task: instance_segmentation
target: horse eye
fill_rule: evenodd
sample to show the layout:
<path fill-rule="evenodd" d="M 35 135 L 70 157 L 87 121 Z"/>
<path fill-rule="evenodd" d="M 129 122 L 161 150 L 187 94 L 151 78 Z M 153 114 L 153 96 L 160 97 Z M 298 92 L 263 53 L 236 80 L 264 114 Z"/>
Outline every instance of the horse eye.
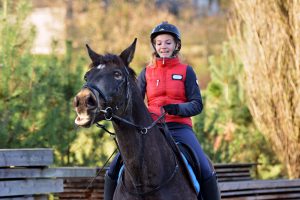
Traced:
<path fill-rule="evenodd" d="M 123 77 L 122 76 L 121 72 L 117 71 L 115 71 L 114 74 L 114 78 L 118 80 L 119 80 Z"/>
<path fill-rule="evenodd" d="M 87 81 L 87 75 L 84 75 L 84 80 Z"/>

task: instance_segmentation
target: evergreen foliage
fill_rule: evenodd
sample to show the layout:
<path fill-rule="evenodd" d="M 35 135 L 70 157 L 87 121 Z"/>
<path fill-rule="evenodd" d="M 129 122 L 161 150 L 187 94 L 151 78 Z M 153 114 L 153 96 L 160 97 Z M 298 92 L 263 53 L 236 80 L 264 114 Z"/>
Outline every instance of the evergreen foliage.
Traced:
<path fill-rule="evenodd" d="M 25 20 L 31 9 L 28 1 L 19 1 L 15 2 L 7 1 L 3 1 L 2 7 L 8 9 L 2 9 L 0 29 L 1 33 L 0 42 L 0 107 L 0 148 L 40 148 L 45 147 L 54 149 L 55 155 L 56 163 L 60 165 L 83 164 L 88 163 L 75 155 L 85 147 L 71 148 L 78 137 L 79 133 L 74 126 L 75 113 L 72 109 L 72 99 L 83 83 L 82 79 L 84 67 L 89 61 L 80 56 L 75 57 L 73 54 L 72 41 L 66 41 L 66 51 L 64 55 L 58 55 L 55 42 L 53 44 L 53 53 L 50 55 L 33 55 L 30 51 L 35 34 L 34 27 L 30 26 Z M 98 156 L 100 158 L 89 159 L 94 161 L 105 160 L 106 156 L 102 157 Z M 93 133 L 98 135 L 99 130 L 94 130 Z"/>
<path fill-rule="evenodd" d="M 30 7 L 23 1 L 13 8 L 11 1 L 7 1 L 2 1 L 2 8 L 0 15 L 1 20 L 0 27 L 0 106 L 0 111 L 1 115 L 0 122 L 1 126 L 0 131 L 0 146 L 5 148 L 18 147 L 22 147 L 22 143 L 15 143 L 16 139 L 20 141 L 26 137 L 27 131 L 31 125 L 29 121 L 24 122 L 32 112 L 31 107 L 23 102 L 31 102 L 31 89 L 33 85 L 32 81 L 33 77 L 33 66 L 32 68 L 33 59 L 30 50 L 34 36 L 34 28 L 29 26 L 24 29 L 24 22 L 26 15 L 30 12 Z M 14 16 L 11 12 L 20 13 Z"/>
<path fill-rule="evenodd" d="M 273 167 L 265 167 L 278 163 L 263 136 L 256 128 L 246 103 L 245 94 L 243 86 L 244 75 L 242 65 L 234 59 L 232 50 L 226 42 L 223 46 L 223 52 L 219 59 L 215 56 L 210 57 L 209 66 L 211 77 L 211 81 L 204 93 L 204 108 L 203 113 L 195 117 L 195 122 L 194 126 L 198 137 L 205 151 L 214 162 L 230 163 L 235 162 L 250 162 L 259 163 L 259 169 L 265 169 L 255 176 L 263 177 L 261 173 L 265 170 L 269 170 Z M 280 171 L 276 170 L 271 174 L 265 174 L 264 177 L 276 177 Z"/>

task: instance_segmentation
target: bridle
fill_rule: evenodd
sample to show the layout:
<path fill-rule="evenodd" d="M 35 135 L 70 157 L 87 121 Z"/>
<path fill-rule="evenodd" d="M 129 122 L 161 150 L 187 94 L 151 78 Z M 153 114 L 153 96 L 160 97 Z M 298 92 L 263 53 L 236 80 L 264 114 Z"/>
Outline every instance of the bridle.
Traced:
<path fill-rule="evenodd" d="M 100 114 L 101 113 L 103 114 L 106 121 L 119 121 L 131 126 L 135 127 L 139 132 L 141 134 L 147 134 L 149 129 L 153 128 L 156 124 L 164 118 L 166 113 L 163 112 L 153 123 L 148 126 L 141 126 L 134 123 L 126 119 L 119 116 L 114 113 L 116 111 L 125 103 L 125 108 L 123 112 L 126 112 L 129 106 L 131 96 L 130 93 L 130 83 L 128 79 L 129 73 L 127 67 L 125 67 L 126 75 L 124 80 L 120 83 L 116 89 L 116 91 L 120 91 L 119 90 L 123 84 L 126 84 L 126 98 L 125 102 L 121 102 L 121 104 L 111 107 L 109 104 L 108 97 L 102 92 L 100 88 L 93 84 L 88 82 L 85 83 L 82 88 L 86 88 L 90 90 L 96 99 L 96 103 L 97 107 L 96 108 L 93 112 L 93 116 L 90 124 L 91 126 L 94 122 L 99 128 L 101 128 L 110 134 L 114 134 L 107 130 L 103 125 L 96 122 L 95 121 L 96 116 Z M 103 104 L 105 108 L 101 110 L 101 104 L 100 100 L 101 98 L 104 102 Z"/>

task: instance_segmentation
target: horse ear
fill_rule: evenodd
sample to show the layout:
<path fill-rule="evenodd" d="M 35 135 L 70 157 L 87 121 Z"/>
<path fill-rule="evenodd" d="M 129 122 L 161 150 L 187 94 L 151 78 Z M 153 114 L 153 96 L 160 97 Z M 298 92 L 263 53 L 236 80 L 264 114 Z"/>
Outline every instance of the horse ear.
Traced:
<path fill-rule="evenodd" d="M 135 38 L 132 44 L 120 54 L 120 56 L 126 66 L 130 65 L 129 64 L 132 60 L 134 56 L 136 46 L 137 38 Z"/>
<path fill-rule="evenodd" d="M 94 64 L 97 60 L 99 60 L 99 57 L 102 56 L 98 54 L 91 49 L 87 43 L 86 45 L 88 52 L 89 56 Z"/>

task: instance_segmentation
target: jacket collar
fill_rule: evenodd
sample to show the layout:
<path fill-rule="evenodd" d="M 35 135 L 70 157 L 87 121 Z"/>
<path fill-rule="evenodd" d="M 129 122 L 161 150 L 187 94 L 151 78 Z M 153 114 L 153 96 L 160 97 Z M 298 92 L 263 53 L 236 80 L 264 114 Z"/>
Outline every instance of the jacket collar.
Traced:
<path fill-rule="evenodd" d="M 165 67 L 172 66 L 176 65 L 180 63 L 180 61 L 178 57 L 173 57 L 171 58 L 156 58 L 156 67 Z"/>

